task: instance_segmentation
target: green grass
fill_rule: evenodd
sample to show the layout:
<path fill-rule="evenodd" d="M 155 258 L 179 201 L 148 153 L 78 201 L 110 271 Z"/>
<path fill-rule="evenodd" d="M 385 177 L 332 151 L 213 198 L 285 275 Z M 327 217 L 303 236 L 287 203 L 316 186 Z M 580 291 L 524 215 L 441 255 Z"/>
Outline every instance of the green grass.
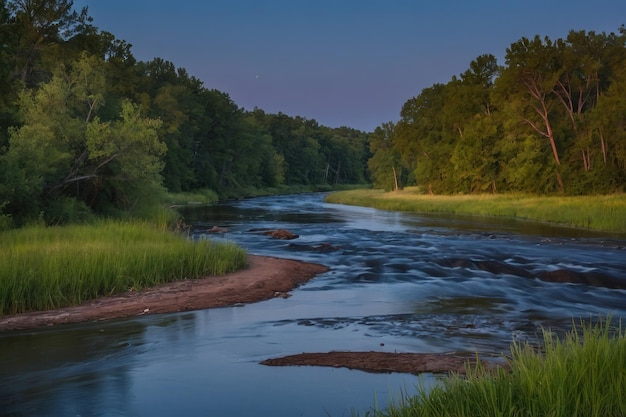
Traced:
<path fill-rule="evenodd" d="M 509 362 L 510 370 L 487 371 L 482 368 L 469 368 L 467 377 L 453 376 L 443 380 L 431 390 L 421 390 L 415 396 L 403 396 L 400 400 L 393 402 L 384 410 L 371 410 L 365 414 L 371 417 L 476 417 L 482 416 L 533 417 L 626 417 L 626 337 L 620 324 L 617 328 L 610 326 L 610 319 L 594 325 L 585 324 L 567 334 L 563 339 L 559 339 L 549 332 L 545 332 L 543 346 L 539 348 L 524 344 L 512 344 Z"/>
<path fill-rule="evenodd" d="M 193 242 L 183 236 L 145 222 L 125 222 L 103 221 L 93 225 L 77 225 L 58 227 L 36 226 L 0 232 L 0 311 L 1 315 L 56 308 L 78 304 L 88 300 L 130 290 L 136 290 L 176 280 L 222 274 L 245 267 L 246 251 L 231 243 L 216 243 L 212 241 Z"/>
<path fill-rule="evenodd" d="M 185 192 L 173 193 L 169 192 L 164 195 L 162 199 L 163 203 L 173 206 L 198 205 L 202 205 L 211 204 L 217 202 L 219 198 L 217 193 L 209 189 L 205 189 L 203 190 L 199 190 L 195 192 Z"/>
<path fill-rule="evenodd" d="M 385 193 L 381 190 L 364 190 L 342 191 L 330 194 L 325 201 L 332 203 L 365 206 L 391 211 L 432 212 L 489 216 L 499 216 L 562 224 L 569 226 L 620 233 L 626 233 L 626 194 L 566 197 L 548 196 L 535 196 L 511 194 L 457 195 L 450 196 L 428 195 L 420 193 L 418 189 L 413 187 L 402 191 Z"/>

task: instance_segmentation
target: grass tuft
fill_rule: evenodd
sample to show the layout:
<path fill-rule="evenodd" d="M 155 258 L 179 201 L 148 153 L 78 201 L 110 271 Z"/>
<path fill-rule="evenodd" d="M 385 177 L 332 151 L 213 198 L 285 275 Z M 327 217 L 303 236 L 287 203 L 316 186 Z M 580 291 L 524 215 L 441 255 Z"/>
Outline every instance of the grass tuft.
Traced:
<path fill-rule="evenodd" d="M 626 416 L 626 337 L 620 323 L 617 327 L 611 325 L 611 320 L 602 320 L 595 324 L 583 323 L 561 339 L 546 330 L 541 348 L 527 343 L 514 343 L 511 347 L 511 356 L 508 370 L 487 371 L 482 367 L 470 368 L 466 377 L 456 376 L 445 379 L 429 391 L 422 387 L 416 396 L 402 396 L 399 401 L 390 403 L 385 410 L 370 410 L 365 416 L 380 417 L 476 417 L 480 416 L 535 417 L 621 417 Z"/>

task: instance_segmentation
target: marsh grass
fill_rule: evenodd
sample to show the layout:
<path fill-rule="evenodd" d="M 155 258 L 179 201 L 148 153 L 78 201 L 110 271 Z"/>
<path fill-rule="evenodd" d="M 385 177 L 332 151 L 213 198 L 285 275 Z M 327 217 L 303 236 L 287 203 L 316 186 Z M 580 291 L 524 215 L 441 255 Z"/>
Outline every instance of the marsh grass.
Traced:
<path fill-rule="evenodd" d="M 336 192 L 327 196 L 326 201 L 332 203 L 365 206 L 391 211 L 432 212 L 489 216 L 499 216 L 562 224 L 569 226 L 621 233 L 626 233 L 626 194 L 566 197 L 550 196 L 532 196 L 516 194 L 455 195 L 451 196 L 430 195 L 422 194 L 416 187 L 410 187 L 402 191 L 385 193 L 381 190 L 357 190 Z"/>
<path fill-rule="evenodd" d="M 145 222 L 119 222 L 107 221 L 92 225 L 78 225 L 59 227 L 49 227 L 37 226 L 0 232 L 0 314 L 10 314 L 75 305 L 88 300 L 129 290 L 136 290 L 175 280 L 222 274 L 245 267 L 247 252 L 232 243 L 205 241 L 193 242 L 183 236 Z"/>
<path fill-rule="evenodd" d="M 626 337 L 621 326 L 612 327 L 609 319 L 595 324 L 583 324 L 560 339 L 549 332 L 544 332 L 543 344 L 541 348 L 524 343 L 516 343 L 511 346 L 510 370 L 487 371 L 482 367 L 470 368 L 466 377 L 455 376 L 445 379 L 429 391 L 422 388 L 416 396 L 404 396 L 392 403 L 384 410 L 372 410 L 365 416 L 380 417 L 437 417 L 520 416 L 537 417 L 541 416 L 560 417 L 626 417 Z"/>

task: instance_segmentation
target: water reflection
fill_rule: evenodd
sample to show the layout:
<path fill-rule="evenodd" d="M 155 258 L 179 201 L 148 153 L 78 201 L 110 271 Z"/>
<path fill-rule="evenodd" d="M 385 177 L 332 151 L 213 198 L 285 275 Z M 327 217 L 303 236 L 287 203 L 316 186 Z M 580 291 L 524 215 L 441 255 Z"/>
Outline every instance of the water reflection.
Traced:
<path fill-rule="evenodd" d="M 103 397 L 118 404 L 128 403 L 129 387 L 132 383 L 131 371 L 135 357 L 145 351 L 145 326 L 135 321 L 105 323 L 103 326 L 91 325 L 67 326 L 33 332 L 13 332 L 0 334 L 0 356 L 2 363 L 0 370 L 1 391 L 0 400 L 0 409 L 7 411 L 13 409 L 19 410 L 10 415 L 97 415 L 101 413 L 103 405 L 96 400 Z M 89 397 L 96 401 L 83 401 Z"/>
<path fill-rule="evenodd" d="M 544 274 L 560 271 L 626 280 L 626 237 L 505 219 L 449 216 L 423 216 L 325 204 L 320 194 L 250 199 L 183 211 L 195 239 L 216 238 L 234 241 L 255 254 L 285 257 L 324 264 L 332 268 L 293 293 L 293 297 L 244 306 L 51 328 L 32 332 L 0 333 L 0 415 L 103 415 L 165 416 L 174 415 L 205 415 L 238 416 L 350 415 L 352 408 L 363 410 L 405 389 L 415 389 L 416 377 L 397 374 L 368 374 L 344 369 L 263 367 L 257 363 L 268 358 L 303 352 L 338 350 L 371 350 L 432 353 L 437 352 L 477 351 L 490 356 L 506 351 L 512 339 L 533 339 L 543 327 L 561 330 L 571 327 L 572 319 L 611 314 L 626 319 L 626 291 L 579 284 L 566 284 L 543 281 Z M 288 229 L 301 236 L 293 241 L 274 240 L 253 229 Z M 206 233 L 213 225 L 229 229 L 220 235 Z"/>

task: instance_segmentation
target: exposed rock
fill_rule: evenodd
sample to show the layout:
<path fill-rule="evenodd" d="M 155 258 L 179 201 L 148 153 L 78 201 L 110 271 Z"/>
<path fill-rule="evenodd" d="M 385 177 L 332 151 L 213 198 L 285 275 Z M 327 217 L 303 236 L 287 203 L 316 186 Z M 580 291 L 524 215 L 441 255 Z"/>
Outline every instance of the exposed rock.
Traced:
<path fill-rule="evenodd" d="M 330 252 L 340 250 L 340 247 L 332 245 L 328 243 L 325 242 L 321 244 L 314 247 L 312 248 L 316 251 L 323 252 Z"/>
<path fill-rule="evenodd" d="M 607 275 L 595 272 L 582 272 L 560 269 L 561 270 L 547 271 L 543 271 L 538 274 L 537 278 L 544 281 L 563 283 L 573 283 L 591 285 L 589 286 L 603 287 L 613 289 L 626 289 L 626 279 L 621 279 Z"/>
<path fill-rule="evenodd" d="M 205 233 L 225 233 L 229 231 L 227 230 L 229 229 L 216 226 L 214 226 L 210 229 L 205 230 Z"/>
<path fill-rule="evenodd" d="M 283 229 L 280 229 L 276 230 L 270 230 L 262 233 L 265 235 L 276 239 L 289 240 L 295 239 L 299 237 L 299 235 L 293 233 L 287 230 Z"/>

